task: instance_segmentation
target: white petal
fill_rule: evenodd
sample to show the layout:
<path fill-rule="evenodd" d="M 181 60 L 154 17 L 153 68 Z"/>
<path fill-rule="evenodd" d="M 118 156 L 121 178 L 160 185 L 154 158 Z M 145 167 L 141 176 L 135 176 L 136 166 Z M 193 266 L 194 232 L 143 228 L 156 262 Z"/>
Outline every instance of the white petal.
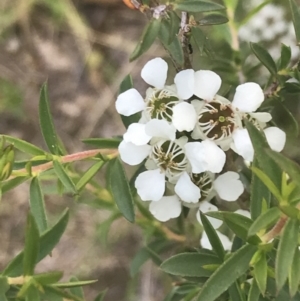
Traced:
<path fill-rule="evenodd" d="M 180 177 L 176 185 L 175 186 L 175 191 L 182 201 L 189 203 L 198 203 L 199 200 L 201 196 L 199 187 L 194 184 L 191 180 L 190 176 L 185 172 L 180 176 Z"/>
<path fill-rule="evenodd" d="M 228 237 L 218 231 L 216 231 L 218 236 L 219 237 L 222 244 L 225 250 L 230 250 L 232 246 L 232 242 L 230 241 Z M 203 233 L 200 242 L 201 246 L 204 248 L 212 250 L 212 247 L 208 238 L 207 234 L 204 231 Z"/>
<path fill-rule="evenodd" d="M 172 218 L 175 218 L 179 216 L 181 212 L 181 203 L 179 199 L 175 194 L 174 196 L 170 196 L 162 197 L 159 201 L 153 202 L 150 203 L 149 209 L 150 211 L 156 219 L 163 222 L 167 221 Z"/>
<path fill-rule="evenodd" d="M 127 116 L 129 116 L 136 113 L 141 111 L 145 109 L 145 104 L 144 100 L 140 94 L 136 89 L 132 88 L 120 94 L 117 99 L 115 104 L 117 112 L 122 115 Z"/>
<path fill-rule="evenodd" d="M 218 208 L 212 204 L 206 201 L 204 201 L 200 203 L 199 210 L 203 212 L 204 213 L 216 211 L 218 211 Z M 214 228 L 216 229 L 220 227 L 222 225 L 223 221 L 212 217 L 207 216 L 207 217 Z M 200 215 L 199 211 L 197 214 L 197 218 L 200 224 L 202 224 L 200 216 Z"/>
<path fill-rule="evenodd" d="M 143 172 L 136 178 L 135 185 L 138 194 L 143 201 L 151 200 L 152 201 L 159 201 L 162 197 L 164 193 L 165 189 L 165 174 L 163 173 L 158 169 L 154 170 L 151 170 Z"/>
<path fill-rule="evenodd" d="M 130 142 L 136 145 L 144 145 L 148 143 L 150 141 L 151 137 L 152 136 L 147 135 L 145 131 L 145 124 L 135 123 L 131 124 L 130 124 L 128 128 L 126 133 L 123 136 L 125 142 Z"/>
<path fill-rule="evenodd" d="M 267 141 L 272 150 L 279 152 L 280 152 L 283 150 L 286 140 L 286 133 L 277 127 L 269 127 L 264 130 L 264 132 L 266 136 Z"/>
<path fill-rule="evenodd" d="M 263 91 L 259 85 L 255 83 L 251 82 L 237 86 L 236 91 L 232 104 L 234 106 L 243 112 L 252 112 L 256 111 L 264 100 L 264 95 Z"/>
<path fill-rule="evenodd" d="M 137 165 L 141 163 L 150 153 L 151 149 L 151 145 L 146 145 L 138 146 L 130 142 L 128 142 L 122 141 L 119 146 L 118 148 L 122 161 L 130 165 Z"/>
<path fill-rule="evenodd" d="M 206 153 L 204 148 L 200 142 L 188 142 L 190 143 L 186 143 L 184 147 L 186 156 L 188 159 L 192 167 L 192 172 L 195 173 L 201 173 L 207 170 L 208 165 L 206 161 Z"/>
<path fill-rule="evenodd" d="M 265 122 L 265 123 L 270 121 L 272 119 L 272 115 L 270 113 L 264 112 L 257 112 L 253 113 L 250 113 L 250 116 L 256 119 L 261 122 Z"/>
<path fill-rule="evenodd" d="M 201 70 L 196 72 L 195 73 L 194 94 L 199 97 L 207 101 L 211 101 L 214 97 L 220 88 L 221 84 L 221 79 L 219 75 L 212 71 L 206 70 Z"/>
<path fill-rule="evenodd" d="M 251 215 L 249 211 L 241 209 L 236 210 L 234 213 L 236 213 L 242 215 L 246 217 L 251 218 Z"/>
<path fill-rule="evenodd" d="M 154 58 L 146 63 L 141 72 L 141 76 L 145 82 L 152 86 L 156 88 L 161 89 L 164 87 L 166 80 L 167 76 L 168 66 L 166 62 L 163 59 L 159 58 Z"/>
<path fill-rule="evenodd" d="M 223 150 L 219 147 L 212 141 L 208 140 L 204 140 L 203 142 L 202 140 L 202 146 L 204 147 L 205 151 L 205 156 L 207 163 L 207 167 L 206 171 L 209 171 L 215 173 L 220 173 L 223 168 L 226 160 L 226 156 Z"/>
<path fill-rule="evenodd" d="M 190 104 L 186 102 L 181 102 L 173 107 L 173 111 L 172 122 L 175 128 L 179 131 L 187 131 L 189 132 L 193 130 L 197 122 L 198 118 L 197 114 L 194 107 Z"/>
<path fill-rule="evenodd" d="M 239 179 L 239 174 L 235 172 L 229 171 L 219 176 L 218 177 L 213 183 L 214 188 L 222 199 L 226 201 L 236 201 L 243 192 L 244 191 L 244 187 L 242 183 Z"/>
<path fill-rule="evenodd" d="M 181 72 L 177 73 L 174 79 L 177 89 L 177 93 L 180 99 L 188 99 L 194 95 L 194 70 L 190 69 L 186 69 L 188 70 L 179 71 Z"/>
<path fill-rule="evenodd" d="M 147 134 L 153 137 L 165 138 L 169 140 L 175 140 L 176 136 L 176 130 L 173 125 L 169 124 L 166 120 L 152 119 L 146 124 L 146 128 L 145 129 Z"/>
<path fill-rule="evenodd" d="M 234 142 L 234 146 L 232 149 L 246 160 L 250 162 L 254 161 L 253 160 L 254 155 L 254 151 L 252 143 L 248 132 L 247 129 L 236 129 L 233 133 L 232 137 Z"/>

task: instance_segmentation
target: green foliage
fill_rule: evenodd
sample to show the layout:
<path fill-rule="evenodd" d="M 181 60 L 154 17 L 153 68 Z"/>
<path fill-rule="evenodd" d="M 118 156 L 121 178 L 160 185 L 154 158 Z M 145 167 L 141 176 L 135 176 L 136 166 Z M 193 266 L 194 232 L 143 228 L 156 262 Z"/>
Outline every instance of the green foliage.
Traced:
<path fill-rule="evenodd" d="M 180 0 L 174 3 L 174 9 L 176 10 L 180 10 L 194 13 L 205 12 L 216 11 L 225 9 L 225 7 L 219 4 L 212 2 L 208 1 L 194 0 L 188 0 L 186 1 Z"/>

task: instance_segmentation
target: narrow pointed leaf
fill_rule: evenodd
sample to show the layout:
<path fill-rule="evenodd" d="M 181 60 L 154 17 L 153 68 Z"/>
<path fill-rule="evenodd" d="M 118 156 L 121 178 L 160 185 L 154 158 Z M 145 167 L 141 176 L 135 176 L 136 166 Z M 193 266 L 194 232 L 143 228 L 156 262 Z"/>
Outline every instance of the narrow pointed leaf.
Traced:
<path fill-rule="evenodd" d="M 258 286 L 255 280 L 254 278 L 251 284 L 248 296 L 247 301 L 258 301 L 260 296 L 260 291 Z"/>
<path fill-rule="evenodd" d="M 213 273 L 209 269 L 205 269 L 204 266 L 211 265 L 217 265 L 221 264 L 221 260 L 217 257 L 213 255 L 207 255 L 196 253 L 184 253 L 173 256 L 162 263 L 161 268 L 166 273 L 178 276 L 185 277 L 208 277 Z"/>
<path fill-rule="evenodd" d="M 30 210 L 35 220 L 38 227 L 39 231 L 40 234 L 47 230 L 47 220 L 45 206 L 43 194 L 40 185 L 38 177 L 34 177 L 31 182 L 30 187 Z"/>
<path fill-rule="evenodd" d="M 263 47 L 256 43 L 250 43 L 251 48 L 256 57 L 260 60 L 263 65 L 268 69 L 270 73 L 274 75 L 277 74 L 277 68 L 276 64 L 271 56 L 267 51 L 267 50 L 263 48 Z"/>
<path fill-rule="evenodd" d="M 43 137 L 48 148 L 51 153 L 54 154 L 59 155 L 60 153 L 58 140 L 56 132 L 54 128 L 54 126 L 49 106 L 47 84 L 45 83 L 42 87 L 40 94 L 39 109 L 39 115 L 40 125 Z"/>
<path fill-rule="evenodd" d="M 254 268 L 254 274 L 256 282 L 259 288 L 262 295 L 264 295 L 266 290 L 267 282 L 267 270 L 268 268 L 266 256 L 265 254 L 262 254 L 259 260 L 255 263 Z"/>
<path fill-rule="evenodd" d="M 284 45 L 286 44 L 281 44 L 281 53 L 280 62 L 279 66 L 280 70 L 287 68 L 290 62 L 292 53 L 291 52 L 291 47 L 289 46 Z"/>
<path fill-rule="evenodd" d="M 83 139 L 82 142 L 89 145 L 92 145 L 100 149 L 117 149 L 120 143 L 121 143 L 121 139 L 115 138 L 108 139 L 106 138 L 90 138 L 88 139 Z"/>
<path fill-rule="evenodd" d="M 211 276 L 205 283 L 202 288 L 198 296 L 197 301 L 214 301 L 224 292 L 242 275 L 246 273 L 249 267 L 249 263 L 257 248 L 251 245 L 245 245 L 237 251 L 224 262 Z"/>
<path fill-rule="evenodd" d="M 212 11 L 225 10 L 225 7 L 219 4 L 212 2 L 208 1 L 194 0 L 181 0 L 174 3 L 174 10 L 178 10 L 190 12 L 194 13 L 199 12 L 207 12 Z"/>
<path fill-rule="evenodd" d="M 74 287 L 70 287 L 70 289 L 69 289 L 71 293 L 72 294 L 80 298 L 84 299 L 84 294 L 83 290 L 81 286 L 76 286 Z M 78 278 L 73 276 L 72 278 L 71 276 L 70 283 L 75 282 L 73 283 L 77 283 L 79 282 Z"/>
<path fill-rule="evenodd" d="M 77 193 L 76 187 L 72 180 L 68 175 L 66 171 L 61 163 L 55 160 L 53 162 L 53 167 L 56 174 L 59 179 L 65 188 L 75 194 L 76 193 Z"/>
<path fill-rule="evenodd" d="M 71 279 L 73 279 L 73 281 L 69 282 L 62 282 L 51 285 L 54 287 L 61 288 L 72 288 L 84 286 L 92 284 L 97 282 L 99 280 L 93 280 L 79 281 L 76 277 Z M 74 279 L 76 278 L 77 280 Z"/>
<path fill-rule="evenodd" d="M 296 249 L 291 267 L 290 266 L 289 281 L 289 289 L 291 297 L 292 297 L 297 293 L 300 282 L 300 251 L 297 247 Z"/>
<path fill-rule="evenodd" d="M 53 284 L 57 282 L 62 278 L 63 274 L 62 272 L 48 272 L 50 273 L 45 273 L 37 274 L 33 276 L 34 280 L 41 284 L 42 285 L 46 285 Z"/>
<path fill-rule="evenodd" d="M 7 280 L 7 277 L 0 276 L 0 300 L 3 301 L 7 301 L 6 295 L 5 295 L 7 291 L 8 291 L 10 287 Z"/>
<path fill-rule="evenodd" d="M 274 208 L 269 209 L 266 211 L 256 219 L 250 227 L 248 231 L 248 236 L 252 236 L 259 232 L 260 230 L 265 229 L 274 224 L 279 218 L 281 214 L 280 210 L 276 207 L 272 207 Z"/>
<path fill-rule="evenodd" d="M 0 183 L 0 186 L 2 193 L 3 194 L 9 191 L 18 186 L 22 183 L 29 179 L 29 176 L 22 176 Z"/>
<path fill-rule="evenodd" d="M 207 235 L 211 245 L 213 249 L 218 256 L 221 260 L 224 260 L 225 252 L 224 248 L 218 235 L 206 216 L 201 212 L 200 211 L 200 215 L 202 223 L 202 224 Z"/>
<path fill-rule="evenodd" d="M 37 258 L 36 263 L 40 261 L 49 254 L 58 243 L 67 226 L 69 217 L 69 211 L 65 210 L 61 217 L 59 219 L 54 226 L 50 228 L 45 232 L 41 236 L 39 242 L 39 250 Z M 13 277 L 19 276 L 23 274 L 23 265 L 24 251 L 20 252 L 8 265 L 2 273 L 2 275 Z"/>
<path fill-rule="evenodd" d="M 229 290 L 230 300 L 231 301 L 245 301 L 245 298 L 244 293 L 241 289 L 239 284 L 237 280 L 233 285 L 230 286 L 228 292 Z"/>
<path fill-rule="evenodd" d="M 86 185 L 97 173 L 103 166 L 106 163 L 103 161 L 99 161 L 90 167 L 84 174 L 76 184 L 76 189 L 77 191 L 81 191 Z"/>
<path fill-rule="evenodd" d="M 298 242 L 299 224 L 298 220 L 290 219 L 286 224 L 283 231 L 279 244 L 277 251 L 276 257 L 275 270 L 275 275 L 278 292 L 282 288 L 288 278 L 289 270 L 293 261 L 293 259 Z"/>
<path fill-rule="evenodd" d="M 25 244 L 23 262 L 23 267 L 24 275 L 33 275 L 35 266 L 37 260 L 39 249 L 39 233 L 37 225 L 32 215 L 29 212 L 27 219 L 25 242 Z"/>
<path fill-rule="evenodd" d="M 40 301 L 39 291 L 38 290 L 35 286 L 31 285 L 28 289 L 27 291 L 25 300 L 28 301 Z"/>
<path fill-rule="evenodd" d="M 134 211 L 132 194 L 131 193 L 129 184 L 123 167 L 118 157 L 112 163 L 110 171 L 110 186 L 113 197 L 119 209 L 125 218 L 129 221 L 133 223 L 135 219 Z"/>
<path fill-rule="evenodd" d="M 203 54 L 204 49 L 206 40 L 206 36 L 205 35 L 201 29 L 197 27 L 192 27 L 191 30 L 192 36 L 197 47 L 201 55 Z"/>
<path fill-rule="evenodd" d="M 154 42 L 156 38 L 158 35 L 161 25 L 161 21 L 162 20 L 153 18 L 146 26 L 145 28 L 138 44 L 134 50 L 130 57 L 130 61 L 132 61 L 136 59 L 148 50 Z"/>
<path fill-rule="evenodd" d="M 297 4 L 295 0 L 289 0 L 290 8 L 291 10 L 294 27 L 297 41 L 298 41 L 298 46 L 300 43 L 300 9 L 299 4 Z"/>
<path fill-rule="evenodd" d="M 228 22 L 229 21 L 228 18 L 220 14 L 210 14 L 199 20 L 198 23 L 200 26 L 215 25 L 223 24 Z"/>

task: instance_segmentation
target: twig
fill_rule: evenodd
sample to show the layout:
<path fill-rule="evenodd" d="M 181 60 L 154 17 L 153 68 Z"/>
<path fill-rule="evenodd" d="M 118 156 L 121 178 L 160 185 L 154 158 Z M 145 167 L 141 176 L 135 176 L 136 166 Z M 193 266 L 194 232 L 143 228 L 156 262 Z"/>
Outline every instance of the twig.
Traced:
<path fill-rule="evenodd" d="M 190 61 L 189 44 L 189 38 L 188 34 L 190 33 L 189 18 L 189 16 L 187 12 L 182 12 L 181 15 L 181 19 L 179 35 L 181 44 L 182 46 L 184 57 L 184 64 L 183 68 L 185 69 L 189 69 L 192 68 L 191 59 Z"/>

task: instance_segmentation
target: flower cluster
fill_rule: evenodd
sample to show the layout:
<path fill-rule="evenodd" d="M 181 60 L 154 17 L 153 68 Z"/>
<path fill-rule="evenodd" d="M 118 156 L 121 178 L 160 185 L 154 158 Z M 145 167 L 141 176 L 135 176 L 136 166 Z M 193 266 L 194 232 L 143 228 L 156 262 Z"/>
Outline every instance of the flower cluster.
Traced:
<path fill-rule="evenodd" d="M 117 112 L 128 117 L 141 111 L 141 117 L 138 123 L 132 123 L 128 128 L 119 147 L 119 152 L 122 160 L 129 165 L 138 165 L 145 161 L 146 171 L 140 173 L 136 179 L 135 184 L 138 194 L 143 201 L 151 201 L 149 209 L 158 220 L 165 221 L 179 216 L 183 206 L 190 207 L 198 207 L 208 202 L 216 195 L 226 201 L 236 201 L 244 189 L 238 173 L 230 171 L 221 174 L 226 160 L 225 151 L 231 149 L 248 161 L 253 161 L 254 151 L 248 132 L 244 127 L 244 118 L 252 121 L 259 129 L 264 130 L 268 142 L 271 148 L 277 151 L 281 151 L 285 143 L 285 133 L 276 127 L 267 127 L 267 123 L 273 117 L 268 113 L 256 112 L 264 100 L 264 95 L 260 86 L 255 83 L 246 83 L 238 86 L 232 102 L 217 94 L 221 84 L 221 78 L 214 72 L 207 70 L 195 71 L 191 69 L 181 71 L 175 76 L 173 85 L 166 85 L 168 66 L 166 62 L 160 58 L 155 58 L 147 63 L 142 70 L 141 75 L 145 82 L 151 86 L 146 92 L 145 98 L 134 88 L 130 89 L 119 95 L 116 104 Z"/>

